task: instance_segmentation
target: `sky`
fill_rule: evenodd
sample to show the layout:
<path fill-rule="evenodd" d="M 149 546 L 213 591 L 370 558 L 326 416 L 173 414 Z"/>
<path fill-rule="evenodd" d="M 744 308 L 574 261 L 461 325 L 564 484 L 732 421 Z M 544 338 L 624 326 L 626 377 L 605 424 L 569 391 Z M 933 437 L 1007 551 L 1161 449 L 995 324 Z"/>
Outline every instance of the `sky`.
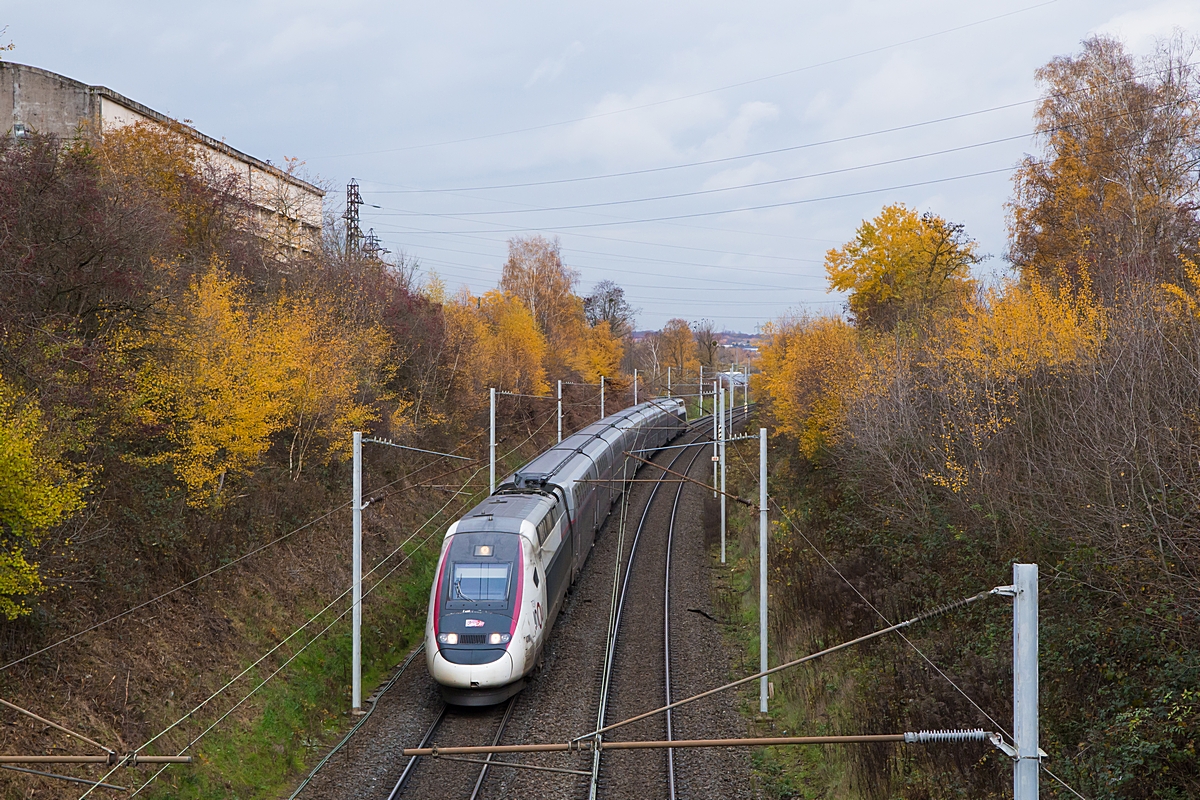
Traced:
<path fill-rule="evenodd" d="M 539 234 L 559 238 L 565 263 L 579 271 L 582 294 L 605 278 L 622 284 L 643 328 L 659 328 L 671 317 L 712 320 L 719 329 L 752 332 L 766 321 L 794 313 L 840 313 L 845 297 L 828 292 L 822 260 L 887 203 L 901 202 L 963 224 L 989 258 L 979 269 L 981 277 L 1005 276 L 1005 213 L 1014 165 L 1039 146 L 1031 136 L 1037 68 L 1095 34 L 1117 35 L 1134 54 L 1147 54 L 1176 28 L 1200 35 L 1200 4 L 1190 0 L 995 0 L 991 2 L 725 2 L 486 3 L 306 2 L 89 2 L 58 0 L 0 8 L 0 25 L 16 48 L 2 56 L 119 92 L 264 160 L 301 159 L 308 178 L 329 189 L 328 209 L 340 215 L 348 179 L 362 185 L 362 221 L 394 255 L 403 252 L 447 284 L 480 293 L 496 286 L 511 237 Z"/>

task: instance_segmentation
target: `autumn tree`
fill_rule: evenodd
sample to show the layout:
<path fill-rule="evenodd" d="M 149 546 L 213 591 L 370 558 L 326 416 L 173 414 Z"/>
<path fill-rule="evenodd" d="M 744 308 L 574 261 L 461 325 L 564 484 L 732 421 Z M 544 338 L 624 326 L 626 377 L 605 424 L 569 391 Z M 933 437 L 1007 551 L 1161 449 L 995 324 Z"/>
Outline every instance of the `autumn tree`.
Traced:
<path fill-rule="evenodd" d="M 636 320 L 636 312 L 630 305 L 621 286 L 611 280 L 603 280 L 598 283 L 584 299 L 584 311 L 589 325 L 593 326 L 606 321 L 613 336 L 624 337 L 632 333 Z"/>
<path fill-rule="evenodd" d="M 672 318 L 665 324 L 658 336 L 661 363 L 674 369 L 677 374 L 681 375 L 685 373 L 698 371 L 700 363 L 696 355 L 696 345 L 691 326 L 687 321 L 680 318 Z"/>
<path fill-rule="evenodd" d="M 513 239 L 509 241 L 509 257 L 502 270 L 499 288 L 522 301 L 532 314 L 537 325 L 554 352 L 566 353 L 577 343 L 581 330 L 583 303 L 573 292 L 578 282 L 578 273 L 564 265 L 558 240 L 548 240 L 540 236 Z"/>
<path fill-rule="evenodd" d="M 793 439 L 807 459 L 815 459 L 842 439 L 851 402 L 859 394 L 861 377 L 865 367 L 854 329 L 841 319 L 834 317 L 784 319 L 767 327 L 767 342 L 762 349 L 760 386 L 769 400 L 770 412 L 779 432 Z"/>
<path fill-rule="evenodd" d="M 125 204 L 135 201 L 144 206 L 158 207 L 163 213 L 157 221 L 159 230 L 169 234 L 176 251 L 170 254 L 196 253 L 200 270 L 211 253 L 222 251 L 239 232 L 247 232 L 253 227 L 241 174 L 223 168 L 205 155 L 190 128 L 175 122 L 138 121 L 106 132 L 91 145 L 102 174 L 103 186 L 114 202 Z"/>
<path fill-rule="evenodd" d="M 1080 54 L 1055 58 L 1035 73 L 1045 90 L 1035 116 L 1037 135 L 1045 150 L 1041 156 L 1027 156 L 1014 176 L 1014 197 L 1009 205 L 1010 259 L 1026 278 L 1053 281 L 1087 272 L 1102 296 L 1109 297 L 1119 284 L 1132 279 L 1181 280 L 1180 254 L 1195 251 L 1200 232 L 1196 211 L 1200 193 L 1200 77 L 1194 61 L 1195 45 L 1185 43 L 1180 36 L 1159 45 L 1155 55 L 1136 60 L 1117 39 L 1098 35 L 1084 41 Z"/>
<path fill-rule="evenodd" d="M 547 344 L 531 312 L 519 298 L 507 292 L 492 290 L 477 298 L 463 290 L 445 306 L 448 344 L 454 359 L 456 378 L 470 384 L 463 388 L 479 401 L 488 386 L 513 392 L 540 394 L 548 391 L 544 362 L 547 355 Z"/>
<path fill-rule="evenodd" d="M 132 331 L 123 343 L 126 350 L 145 349 L 151 353 L 128 399 L 137 422 L 148 428 L 166 428 L 169 446 L 147 461 L 169 464 L 187 488 L 192 505 L 219 502 L 227 479 L 253 472 L 277 436 L 285 436 L 289 474 L 296 479 L 311 458 L 324 461 L 345 451 L 350 431 L 364 428 L 378 416 L 358 398 L 377 372 L 387 343 L 380 330 L 343 324 L 313 299 L 282 297 L 270 306 L 255 308 L 249 301 L 245 282 L 229 275 L 222 263 L 214 261 L 186 294 L 179 310 L 168 316 L 159 335 L 143 345 Z"/>
<path fill-rule="evenodd" d="M 705 319 L 694 322 L 691 327 L 696 346 L 696 356 L 700 363 L 713 372 L 720 368 L 718 356 L 720 348 L 717 331 L 712 320 Z"/>
<path fill-rule="evenodd" d="M 0 375 L 0 485 L 0 614 L 11 620 L 30 612 L 21 599 L 38 592 L 44 587 L 36 565 L 27 559 L 27 550 L 37 545 L 45 531 L 82 507 L 87 480 L 63 458 L 62 448 L 49 436 L 42 411 L 35 399 L 23 396 Z"/>
<path fill-rule="evenodd" d="M 969 269 L 983 259 L 978 255 L 976 242 L 968 237 L 963 226 L 927 212 L 921 215 L 900 203 L 885 207 L 873 220 L 862 222 L 854 239 L 842 247 L 828 250 L 825 265 L 831 289 L 849 292 L 848 307 L 859 325 L 888 331 L 901 322 L 914 320 L 935 310 L 955 305 L 967 298 L 973 286 Z"/>

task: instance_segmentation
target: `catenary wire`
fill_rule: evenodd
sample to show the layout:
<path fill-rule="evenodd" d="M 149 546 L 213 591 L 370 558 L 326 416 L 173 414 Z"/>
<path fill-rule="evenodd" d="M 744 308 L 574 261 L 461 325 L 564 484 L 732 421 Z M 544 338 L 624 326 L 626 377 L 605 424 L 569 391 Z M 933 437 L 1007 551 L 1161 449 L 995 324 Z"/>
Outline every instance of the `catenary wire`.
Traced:
<path fill-rule="evenodd" d="M 1089 800 L 1087 798 L 1064 780 L 1054 773 L 1039 760 L 1039 765 L 1040 769 L 1081 800 Z"/>
<path fill-rule="evenodd" d="M 326 519 L 341 510 L 349 506 L 350 502 L 344 502 L 323 514 L 272 540 L 214 569 L 108 618 L 67 636 L 33 652 L 0 666 L 0 672 L 76 639 L 90 632 L 148 606 L 235 565 L 292 536 Z M 424 470 L 436 463 L 435 460 L 404 475 L 372 491 L 378 491 L 387 488 Z"/>
<path fill-rule="evenodd" d="M 885 615 L 849 580 L 800 528 L 791 517 L 772 496 L 768 501 L 789 524 L 792 528 L 835 574 L 882 620 L 889 625 L 892 624 L 889 618 Z M 901 639 L 944 679 L 964 697 L 983 716 L 1011 739 L 1012 737 L 1007 728 L 1000 723 L 970 696 L 929 658 L 920 648 L 901 632 L 897 632 Z M 747 470 L 752 469 L 745 456 L 737 446 L 732 448 L 741 460 Z"/>
<path fill-rule="evenodd" d="M 213 700 L 293 637 L 297 635 L 353 590 L 351 588 L 344 591 L 322 609 L 244 670 L 186 714 L 137 748 L 134 752 L 139 752 L 179 725 Z M 227 717 L 300 655 L 309 646 L 353 609 L 347 609 L 307 642 L 270 675 L 194 739 L 179 753 L 182 754 Z M 379 560 L 362 578 L 368 578 L 399 552 L 422 530 L 439 517 L 454 502 L 457 492 L 432 516 L 390 553 Z M 364 599 L 411 557 L 411 553 L 406 555 L 363 593 Z M 548 416 L 546 421 L 505 455 L 505 459 L 529 442 L 548 425 L 553 416 Z M 463 483 L 463 488 L 467 487 L 483 470 L 482 465 Z M 160 769 L 150 780 L 137 789 L 136 794 L 164 771 Z M 111 776 L 121 766 L 117 765 L 101 778 L 101 782 Z M 419 549 L 439 531 L 435 530 L 414 549 Z M 80 799 L 86 798 L 96 786 L 92 786 Z M 462 504 L 464 508 L 472 500 L 468 500 Z"/>
<path fill-rule="evenodd" d="M 196 706 L 133 751 L 140 752 L 177 727 L 206 706 L 294 637 L 299 634 L 352 591 L 352 587 L 342 592 L 323 608 L 312 616 L 291 633 Z M 367 577 L 391 558 L 421 531 L 436 519 L 458 496 L 454 495 L 433 515 L 389 554 L 383 558 L 362 577 Z M 315 635 L 290 657 L 280 668 L 289 664 L 302 652 L 348 613 L 344 611 L 325 628 Z M 279 672 L 279 668 L 222 715 L 217 721 L 219 723 L 257 691 Z M 187 745 L 180 754 L 189 748 L 214 726 L 210 725 L 207 729 Z M 138 792 L 162 773 L 162 768 L 139 788 Z M 464 487 L 482 471 L 481 467 L 464 482 Z M 119 764 L 102 777 L 103 782 L 118 769 Z M 86 798 L 93 789 L 89 789 L 80 799 Z M 371 592 L 368 588 L 363 597 Z"/>

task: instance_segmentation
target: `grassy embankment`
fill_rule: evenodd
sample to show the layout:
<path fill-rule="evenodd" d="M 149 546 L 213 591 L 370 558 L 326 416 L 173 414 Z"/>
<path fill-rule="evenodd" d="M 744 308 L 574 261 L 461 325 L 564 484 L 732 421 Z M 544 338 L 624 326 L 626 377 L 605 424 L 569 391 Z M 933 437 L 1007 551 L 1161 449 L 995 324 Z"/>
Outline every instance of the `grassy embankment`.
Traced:
<path fill-rule="evenodd" d="M 281 674 L 258 693 L 249 712 L 207 735 L 198 749 L 198 765 L 176 769 L 170 780 L 163 780 L 150 797 L 204 800 L 235 796 L 243 798 L 271 798 L 285 793 L 354 722 L 348 716 L 351 637 L 347 616 L 305 649 Z M 420 641 L 423 635 L 428 596 L 441 537 L 455 510 L 467 509 L 487 493 L 479 490 L 474 495 L 456 502 L 403 550 L 409 558 L 394 574 L 383 580 L 364 602 L 363 637 L 363 682 L 365 698 Z M 247 626 L 246 637 L 257 645 L 253 650 L 266 652 L 278 639 L 277 628 L 282 621 L 282 608 L 255 617 Z M 512 454 L 498 465 L 499 474 L 516 469 L 532 452 Z M 273 672 L 273 668 L 257 668 L 248 677 L 247 686 L 255 686 Z M 332 621 L 333 613 L 327 612 L 313 632 L 321 630 Z M 306 619 L 323 607 L 318 605 L 302 609 Z M 364 592 L 371 590 L 371 580 L 364 580 Z"/>

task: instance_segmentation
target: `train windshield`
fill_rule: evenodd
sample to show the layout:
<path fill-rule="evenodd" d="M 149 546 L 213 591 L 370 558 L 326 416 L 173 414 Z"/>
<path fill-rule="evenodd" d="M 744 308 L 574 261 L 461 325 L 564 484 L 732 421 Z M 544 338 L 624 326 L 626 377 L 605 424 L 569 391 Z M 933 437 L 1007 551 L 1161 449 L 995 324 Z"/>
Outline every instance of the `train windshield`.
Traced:
<path fill-rule="evenodd" d="M 471 602 L 492 601 L 504 601 L 508 598 L 511 569 L 512 565 L 505 563 L 454 563 L 448 599 Z"/>

